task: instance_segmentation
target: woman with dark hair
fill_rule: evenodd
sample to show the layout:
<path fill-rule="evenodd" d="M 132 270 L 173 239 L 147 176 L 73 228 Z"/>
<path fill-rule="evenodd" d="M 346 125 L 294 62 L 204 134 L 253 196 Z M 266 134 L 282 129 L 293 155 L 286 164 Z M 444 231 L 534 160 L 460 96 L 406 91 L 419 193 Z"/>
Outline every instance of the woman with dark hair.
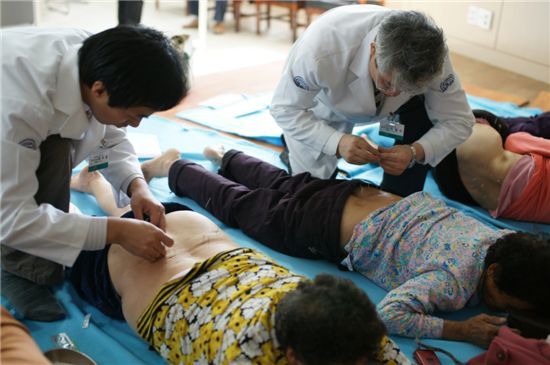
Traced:
<path fill-rule="evenodd" d="M 543 264 L 550 254 L 550 248 L 548 240 L 526 233 L 517 232 L 504 235 L 488 248 L 484 261 L 485 275 L 492 276 L 492 280 L 488 281 L 489 285 L 493 284 L 499 293 L 487 296 L 486 304 L 491 307 L 498 307 L 499 295 L 509 296 L 509 302 L 513 301 L 513 298 L 522 298 L 521 301 L 526 302 L 533 311 L 548 315 L 548 305 L 550 301 L 550 291 L 547 287 L 538 287 L 537 281 L 548 276 L 548 268 Z M 521 306 L 512 304 L 509 308 L 516 308 Z M 491 287 L 483 290 L 493 291 Z"/>

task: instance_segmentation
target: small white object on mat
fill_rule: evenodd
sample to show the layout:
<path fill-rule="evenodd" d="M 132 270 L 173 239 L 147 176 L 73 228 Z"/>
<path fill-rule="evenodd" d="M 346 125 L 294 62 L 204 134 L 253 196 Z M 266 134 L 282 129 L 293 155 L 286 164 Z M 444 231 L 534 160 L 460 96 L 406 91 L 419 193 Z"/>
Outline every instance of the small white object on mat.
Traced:
<path fill-rule="evenodd" d="M 147 133 L 143 133 L 129 132 L 127 136 L 134 148 L 139 159 L 140 158 L 152 158 L 160 156 L 162 152 L 161 151 L 159 140 L 156 135 Z"/>
<path fill-rule="evenodd" d="M 82 329 L 83 327 L 84 329 L 89 327 L 90 320 L 91 318 L 91 314 L 89 313 L 85 315 L 82 325 Z"/>

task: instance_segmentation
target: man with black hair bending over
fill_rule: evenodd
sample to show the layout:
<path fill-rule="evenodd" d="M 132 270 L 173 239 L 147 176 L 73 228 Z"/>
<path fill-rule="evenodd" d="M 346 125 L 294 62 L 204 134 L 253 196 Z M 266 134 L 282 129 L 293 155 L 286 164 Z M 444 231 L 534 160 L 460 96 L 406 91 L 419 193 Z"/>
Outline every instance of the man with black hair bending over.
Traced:
<path fill-rule="evenodd" d="M 165 231 L 165 209 L 152 195 L 142 174 L 133 148 L 126 137 L 125 126 L 137 127 L 142 119 L 157 111 L 173 108 L 186 94 L 187 66 L 165 36 L 156 30 L 138 27 L 121 26 L 93 35 L 82 30 L 66 29 L 16 28 L 2 31 L 2 79 L 1 112 L 2 116 L 1 147 L 1 218 L 2 295 L 6 296 L 24 318 L 38 320 L 55 320 L 64 317 L 64 310 L 45 286 L 63 281 L 63 266 L 71 266 L 81 250 L 100 250 L 108 243 L 117 243 L 133 254 L 152 261 L 162 258 L 173 241 Z M 102 170 L 116 192 L 120 204 L 130 204 L 138 220 L 83 216 L 68 213 L 71 169 L 86 158 L 93 169 Z M 150 223 L 141 219 L 148 215 Z"/>
<path fill-rule="evenodd" d="M 381 363 L 388 364 L 410 364 L 396 345 L 385 336 L 385 327 L 378 317 L 374 306 L 365 293 L 348 280 L 320 274 L 312 281 L 295 274 L 256 250 L 240 247 L 209 219 L 178 204 L 166 203 L 166 231 L 174 240 L 174 245 L 168 248 L 166 256 L 154 262 L 130 254 L 119 245 L 108 245 L 103 251 L 82 251 L 70 272 L 70 280 L 82 297 L 110 316 L 123 319 L 170 364 L 292 364 L 316 365 Z M 94 194 L 103 210 L 110 215 L 120 213 L 112 203 L 112 193 L 106 188 L 106 182 L 100 173 L 84 170 L 72 180 L 72 188 Z M 167 170 L 173 151 L 169 151 L 158 159 L 142 166 L 146 177 L 163 176 L 158 171 Z"/>
<path fill-rule="evenodd" d="M 482 302 L 495 311 L 533 311 L 537 316 L 545 315 L 550 305 L 550 293 L 547 289 L 550 281 L 550 242 L 530 234 L 494 229 L 448 206 L 423 191 L 404 198 L 382 191 L 359 180 L 326 180 L 315 178 L 308 173 L 291 176 L 285 171 L 238 151 L 208 148 L 204 154 L 220 165 L 219 174 L 212 173 L 196 163 L 183 159 L 174 162 L 169 170 L 169 186 L 177 195 L 191 198 L 229 226 L 241 228 L 244 233 L 275 250 L 292 256 L 328 260 L 361 273 L 389 292 L 377 306 L 379 314 L 391 333 L 414 337 L 427 337 L 466 341 L 486 347 L 505 320 L 499 317 L 482 314 L 463 321 L 448 320 L 434 315 L 435 311 L 455 311 Z"/>

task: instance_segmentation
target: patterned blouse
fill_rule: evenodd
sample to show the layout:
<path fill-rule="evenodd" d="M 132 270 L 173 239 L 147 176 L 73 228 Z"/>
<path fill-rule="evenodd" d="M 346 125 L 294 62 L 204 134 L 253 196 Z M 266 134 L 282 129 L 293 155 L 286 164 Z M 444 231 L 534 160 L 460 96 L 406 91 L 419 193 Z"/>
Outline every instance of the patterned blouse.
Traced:
<path fill-rule="evenodd" d="M 443 319 L 430 315 L 435 311 L 452 311 L 480 303 L 477 292 L 484 265 L 485 252 L 496 239 L 512 231 L 496 230 L 448 206 L 442 201 L 424 192 L 419 192 L 374 212 L 355 227 L 353 236 L 344 248 L 349 255 L 341 262 L 351 270 L 358 271 L 389 292 L 377 306 L 379 314 L 391 333 L 414 337 L 441 338 L 443 327 Z"/>

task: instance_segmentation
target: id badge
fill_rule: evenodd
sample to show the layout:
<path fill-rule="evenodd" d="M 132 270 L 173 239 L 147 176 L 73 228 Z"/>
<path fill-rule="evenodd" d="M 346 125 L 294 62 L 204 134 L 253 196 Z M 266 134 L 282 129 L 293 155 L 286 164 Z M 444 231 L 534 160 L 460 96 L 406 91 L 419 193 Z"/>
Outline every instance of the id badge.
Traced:
<path fill-rule="evenodd" d="M 393 138 L 400 141 L 404 139 L 405 126 L 399 122 L 399 114 L 394 114 L 380 120 L 379 135 L 387 137 Z"/>
<path fill-rule="evenodd" d="M 90 172 L 103 169 L 108 167 L 109 159 L 109 150 L 100 148 L 97 152 L 91 155 L 88 159 L 89 170 Z"/>

